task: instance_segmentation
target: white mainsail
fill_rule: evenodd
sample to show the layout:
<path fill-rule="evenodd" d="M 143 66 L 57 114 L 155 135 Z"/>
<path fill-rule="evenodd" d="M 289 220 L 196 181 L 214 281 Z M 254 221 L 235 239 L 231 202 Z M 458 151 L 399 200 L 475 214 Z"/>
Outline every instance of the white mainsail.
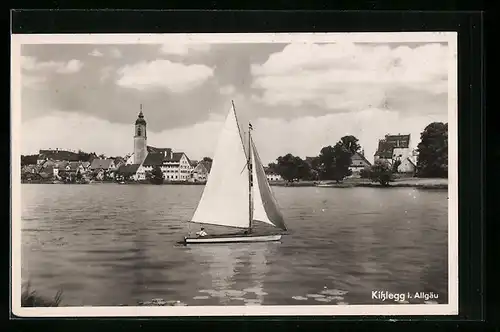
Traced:
<path fill-rule="evenodd" d="M 285 230 L 287 229 L 266 177 L 263 166 L 253 141 L 250 139 L 250 150 L 246 152 L 236 116 L 235 110 L 233 105 L 227 116 L 216 148 L 210 173 L 201 198 L 191 222 L 241 228 L 250 228 L 250 216 L 252 212 L 252 221 L 259 221 Z M 250 202 L 248 161 L 247 153 L 251 153 L 252 173 L 252 193 Z"/>
<path fill-rule="evenodd" d="M 278 207 L 277 202 L 273 194 L 265 174 L 264 169 L 253 140 L 251 141 L 253 172 L 253 193 L 254 207 L 253 220 L 255 220 L 270 224 L 281 229 L 287 230 L 283 217 Z"/>
<path fill-rule="evenodd" d="M 201 198 L 197 208 L 190 222 L 219 225 L 240 228 L 249 228 L 250 207 L 249 202 L 249 180 L 247 164 L 247 158 L 242 141 L 234 107 L 232 106 L 226 118 L 214 155 L 211 170 Z"/>

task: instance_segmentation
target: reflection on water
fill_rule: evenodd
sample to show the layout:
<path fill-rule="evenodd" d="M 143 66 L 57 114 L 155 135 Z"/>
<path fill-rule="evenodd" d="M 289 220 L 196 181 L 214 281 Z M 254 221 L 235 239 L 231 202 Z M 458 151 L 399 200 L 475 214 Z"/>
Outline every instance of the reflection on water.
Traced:
<path fill-rule="evenodd" d="M 198 291 L 202 294 L 192 298 L 198 300 L 211 300 L 215 299 L 215 303 L 219 303 L 225 305 L 258 305 L 263 303 L 264 296 L 268 294 L 263 291 L 263 280 L 268 271 L 267 267 L 266 256 L 271 254 L 272 246 L 277 243 L 256 243 L 252 244 L 242 244 L 189 246 L 189 253 L 195 256 L 194 261 L 202 261 L 207 269 L 206 273 L 202 274 L 201 282 L 198 284 L 203 288 Z"/>
<path fill-rule="evenodd" d="M 24 281 L 30 280 L 34 289 L 49 296 L 63 288 L 62 305 L 215 305 L 363 304 L 383 303 L 372 297 L 372 291 L 403 292 L 432 292 L 440 296 L 434 302 L 447 304 L 447 191 L 419 191 L 411 188 L 291 188 L 273 187 L 290 230 L 281 243 L 224 244 L 179 246 L 175 243 L 196 225 L 185 223 L 193 212 L 201 194 L 202 186 L 98 185 L 35 185 L 23 184 L 22 189 L 22 277 Z M 221 233 L 221 228 L 207 225 L 208 233 Z M 413 298 L 409 303 L 425 303 Z M 257 225 L 257 231 L 268 226 Z"/>

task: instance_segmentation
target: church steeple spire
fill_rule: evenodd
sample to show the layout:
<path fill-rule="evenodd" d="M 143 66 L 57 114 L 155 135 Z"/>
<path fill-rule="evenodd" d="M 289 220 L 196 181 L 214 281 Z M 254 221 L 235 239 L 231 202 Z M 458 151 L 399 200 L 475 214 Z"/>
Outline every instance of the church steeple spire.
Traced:
<path fill-rule="evenodd" d="M 137 125 L 140 124 L 146 125 L 146 121 L 144 119 L 143 110 L 143 106 L 141 102 L 140 107 L 140 111 L 137 119 L 135 124 Z"/>
<path fill-rule="evenodd" d="M 141 164 L 145 159 L 147 155 L 147 143 L 146 122 L 143 113 L 143 106 L 141 102 L 140 107 L 140 111 L 137 119 L 135 123 L 134 147 L 134 164 Z"/>

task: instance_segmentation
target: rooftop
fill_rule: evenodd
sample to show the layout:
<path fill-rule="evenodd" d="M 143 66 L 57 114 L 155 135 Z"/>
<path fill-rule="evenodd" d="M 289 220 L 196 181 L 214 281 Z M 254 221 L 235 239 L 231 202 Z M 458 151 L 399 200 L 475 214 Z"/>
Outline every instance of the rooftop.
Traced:
<path fill-rule="evenodd" d="M 128 165 L 122 165 L 118 168 L 117 172 L 120 174 L 125 175 L 132 175 L 136 173 L 140 166 L 140 164 L 132 164 Z"/>
<path fill-rule="evenodd" d="M 351 157 L 351 161 L 353 162 L 357 160 L 359 161 L 360 160 L 364 161 L 367 165 L 368 166 L 372 165 L 371 164 L 362 153 L 357 152 Z"/>
<path fill-rule="evenodd" d="M 183 152 L 167 153 L 167 151 L 172 149 L 159 149 L 162 151 L 158 151 L 153 150 L 149 153 L 144 161 L 143 166 L 160 166 L 166 163 L 179 163 L 183 155 L 185 155 Z M 191 165 L 191 162 L 186 155 L 187 160 Z"/>
<path fill-rule="evenodd" d="M 113 162 L 113 160 L 111 159 L 94 159 L 91 164 L 90 168 L 93 170 L 98 169 L 106 169 L 110 168 Z"/>
<path fill-rule="evenodd" d="M 410 138 L 410 134 L 403 135 L 399 134 L 395 135 L 391 135 L 387 134 L 385 137 L 385 141 L 394 145 L 394 147 L 399 148 L 408 148 L 409 146 Z"/>
<path fill-rule="evenodd" d="M 404 135 L 399 134 L 397 135 L 393 135 L 387 134 L 384 139 L 379 140 L 379 144 L 375 156 L 387 159 L 392 158 L 394 148 L 409 148 L 410 134 Z"/>
<path fill-rule="evenodd" d="M 375 151 L 375 156 L 377 156 L 381 158 L 392 158 L 393 151 L 394 145 L 389 142 L 385 141 L 387 140 L 381 139 L 383 140 L 379 140 L 379 144 L 376 153 Z"/>

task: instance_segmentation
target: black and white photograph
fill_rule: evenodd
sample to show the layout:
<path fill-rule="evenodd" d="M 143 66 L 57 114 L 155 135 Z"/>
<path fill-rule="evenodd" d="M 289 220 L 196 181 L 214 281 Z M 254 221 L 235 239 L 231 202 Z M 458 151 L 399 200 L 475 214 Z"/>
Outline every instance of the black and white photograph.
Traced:
<path fill-rule="evenodd" d="M 45 317 L 113 316 L 372 315 L 452 315 L 458 313 L 457 33 L 442 32 L 370 33 L 185 34 L 120 34 L 12 35 L 12 310 L 17 316 Z"/>

